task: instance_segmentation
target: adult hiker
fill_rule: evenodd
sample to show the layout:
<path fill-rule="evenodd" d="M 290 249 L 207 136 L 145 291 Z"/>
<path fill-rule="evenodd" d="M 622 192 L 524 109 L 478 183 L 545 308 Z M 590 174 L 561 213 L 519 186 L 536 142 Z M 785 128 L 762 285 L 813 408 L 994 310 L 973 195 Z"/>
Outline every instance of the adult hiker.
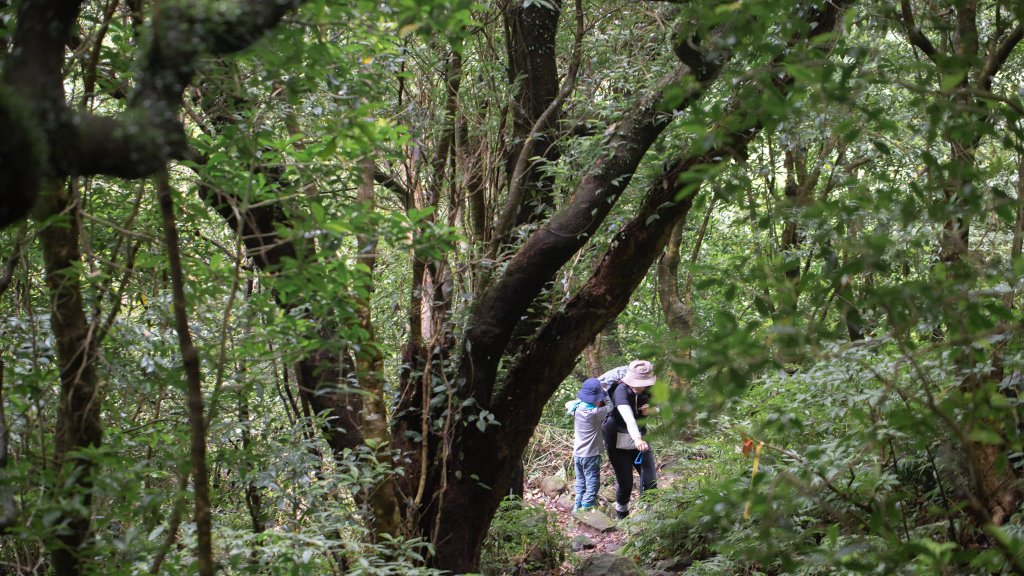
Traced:
<path fill-rule="evenodd" d="M 649 411 L 650 388 L 656 381 L 652 363 L 642 360 L 636 360 L 625 366 L 616 368 L 602 375 L 599 379 L 608 383 L 609 396 L 614 408 L 602 425 L 602 429 L 609 459 L 615 474 L 617 486 L 615 508 L 617 517 L 621 519 L 628 515 L 633 483 L 633 469 L 640 475 L 640 493 L 657 487 L 655 458 L 649 444 L 642 439 L 647 429 L 639 423 L 645 419 Z"/>

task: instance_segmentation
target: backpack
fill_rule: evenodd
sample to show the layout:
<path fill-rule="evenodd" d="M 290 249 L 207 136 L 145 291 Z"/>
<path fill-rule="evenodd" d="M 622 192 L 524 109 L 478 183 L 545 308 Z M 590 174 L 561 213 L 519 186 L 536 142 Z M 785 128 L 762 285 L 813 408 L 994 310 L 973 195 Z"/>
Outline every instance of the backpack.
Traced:
<path fill-rule="evenodd" d="M 618 386 L 623 382 L 618 379 L 613 381 L 607 390 L 608 397 L 606 401 L 612 407 L 608 414 L 607 418 L 615 418 L 618 425 L 618 416 L 616 415 L 617 411 L 615 403 L 613 399 L 613 395 Z M 647 398 L 643 398 L 644 391 L 640 394 L 636 394 L 638 404 L 642 398 L 646 402 Z"/>
<path fill-rule="evenodd" d="M 606 401 L 611 408 L 614 409 L 615 405 L 613 398 L 613 394 L 621 382 L 621 380 L 617 380 L 613 381 L 606 391 L 607 393 L 607 397 Z"/>

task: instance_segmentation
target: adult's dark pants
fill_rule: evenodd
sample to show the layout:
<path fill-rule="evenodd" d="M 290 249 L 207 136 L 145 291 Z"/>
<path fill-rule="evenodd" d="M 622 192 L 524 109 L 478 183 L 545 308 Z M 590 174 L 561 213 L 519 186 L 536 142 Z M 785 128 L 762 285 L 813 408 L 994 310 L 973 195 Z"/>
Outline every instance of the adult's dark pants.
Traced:
<path fill-rule="evenodd" d="M 616 443 L 617 427 L 613 418 L 609 418 L 602 424 L 602 431 L 610 463 L 614 471 L 617 485 L 616 497 L 617 509 L 627 509 L 633 487 L 633 470 L 638 471 L 640 478 L 640 493 L 646 490 L 656 488 L 657 482 L 655 459 L 652 448 L 642 453 L 635 449 L 620 449 L 615 447 Z M 636 463 L 639 454 L 643 454 L 640 463 Z"/>

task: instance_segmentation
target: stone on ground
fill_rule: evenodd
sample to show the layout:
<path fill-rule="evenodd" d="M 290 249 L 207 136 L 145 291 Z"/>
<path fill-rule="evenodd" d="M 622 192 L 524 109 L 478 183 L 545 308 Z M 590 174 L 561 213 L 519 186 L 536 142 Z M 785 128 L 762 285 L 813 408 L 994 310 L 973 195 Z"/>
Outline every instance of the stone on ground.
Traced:
<path fill-rule="evenodd" d="M 580 522 L 592 528 L 601 532 L 607 532 L 612 530 L 616 527 L 616 522 L 604 513 L 594 507 L 587 510 L 574 512 L 574 517 Z"/>
<path fill-rule="evenodd" d="M 600 497 L 609 502 L 614 502 L 616 498 L 616 490 L 615 486 L 607 486 L 602 489 L 599 492 Z"/>
<path fill-rule="evenodd" d="M 570 549 L 575 552 L 592 549 L 596 547 L 596 543 L 586 535 L 582 534 L 577 536 L 570 541 Z"/>
<path fill-rule="evenodd" d="M 680 573 L 685 571 L 694 563 L 693 559 L 688 556 L 683 556 L 662 560 L 655 565 L 655 568 L 663 572 L 676 573 Z"/>
<path fill-rule="evenodd" d="M 619 550 L 623 547 L 623 544 L 616 542 L 608 542 L 604 548 L 606 552 L 611 553 L 617 552 Z"/>
<path fill-rule="evenodd" d="M 547 476 L 542 479 L 540 483 L 540 490 L 549 498 L 554 498 L 566 490 L 566 484 L 565 480 L 556 476 Z"/>
<path fill-rule="evenodd" d="M 572 510 L 575 504 L 573 496 L 568 494 L 562 494 L 555 500 L 554 505 L 556 508 L 561 510 L 566 511 Z"/>
<path fill-rule="evenodd" d="M 577 571 L 577 576 L 645 576 L 645 574 L 632 559 L 611 554 L 595 554 L 584 559 Z"/>

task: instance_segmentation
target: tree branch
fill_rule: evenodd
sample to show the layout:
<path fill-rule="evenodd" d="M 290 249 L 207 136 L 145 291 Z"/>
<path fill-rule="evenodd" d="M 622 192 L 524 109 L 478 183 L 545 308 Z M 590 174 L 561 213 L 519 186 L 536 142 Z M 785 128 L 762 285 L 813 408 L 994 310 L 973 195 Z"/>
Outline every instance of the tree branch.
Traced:
<path fill-rule="evenodd" d="M 483 408 L 489 408 L 494 375 L 499 359 L 509 342 L 514 328 L 528 306 L 563 265 L 588 241 L 612 208 L 627 185 L 644 155 L 671 120 L 670 111 L 683 109 L 699 98 L 713 81 L 714 75 L 701 83 L 693 83 L 682 99 L 668 104 L 669 90 L 683 83 L 690 74 L 689 67 L 681 65 L 661 79 L 655 90 L 639 98 L 620 122 L 610 127 L 605 134 L 609 154 L 597 160 L 582 178 L 575 191 L 564 206 L 530 236 L 508 264 L 502 277 L 478 300 L 476 320 L 466 334 L 466 352 L 460 371 L 470 385 L 481 387 L 466 392 L 474 396 Z"/>
<path fill-rule="evenodd" d="M 900 4 L 901 8 L 902 22 L 909 41 L 916 47 L 920 49 L 928 58 L 937 64 L 937 51 L 933 44 L 916 24 L 910 1 L 911 0 L 901 0 Z"/>
<path fill-rule="evenodd" d="M 385 172 L 383 168 L 376 166 L 373 172 L 373 178 L 376 183 L 386 188 L 395 194 L 402 206 L 408 206 L 411 198 L 410 193 L 406 187 L 404 186 L 394 177 Z"/>
<path fill-rule="evenodd" d="M 678 269 L 680 261 L 680 250 L 686 219 L 680 219 L 674 226 L 670 235 L 668 244 L 658 260 L 657 267 L 657 292 L 663 315 L 669 328 L 678 335 L 687 336 L 690 328 L 690 312 L 680 295 L 678 283 Z"/>
<path fill-rule="evenodd" d="M 690 264 L 696 264 L 698 260 L 703 243 L 707 236 L 710 220 L 717 202 L 717 198 L 712 197 L 707 208 L 703 219 L 698 231 L 689 259 Z M 692 316 L 692 287 L 694 276 L 692 271 L 687 273 L 684 285 L 683 299 Z"/>
<path fill-rule="evenodd" d="M 143 178 L 159 172 L 169 160 L 184 158 L 187 153 L 185 132 L 177 116 L 182 104 L 182 92 L 192 79 L 200 56 L 230 54 L 252 44 L 263 33 L 278 24 L 284 14 L 301 4 L 303 0 L 240 0 L 229 9 L 222 4 L 163 3 L 153 19 L 153 37 L 141 59 L 137 89 L 129 98 L 127 111 L 115 117 L 68 110 L 64 97 L 62 69 L 65 45 L 79 12 L 81 1 L 35 0 L 19 3 L 12 48 L 4 69 L 4 84 L 13 90 L 0 90 L 0 121 L 10 116 L 18 119 L 20 130 L 0 136 L 0 184 L 9 192 L 0 202 L 0 226 L 23 217 L 38 196 L 41 172 L 57 177 L 102 174 L 126 178 Z M 17 113 L 19 107 L 27 107 L 29 114 Z M 12 151 L 20 153 L 17 158 L 7 158 Z M 39 149 L 33 154 L 18 151 Z"/>
<path fill-rule="evenodd" d="M 1024 37 L 1024 22 L 1017 24 L 990 53 L 987 58 L 984 65 L 980 71 L 977 80 L 977 85 L 983 90 L 987 91 L 991 90 L 992 83 L 994 79 L 1016 47 Z"/>
<path fill-rule="evenodd" d="M 81 103 L 83 109 L 87 108 L 93 96 L 96 82 L 98 65 L 106 34 L 120 0 L 108 0 L 102 18 L 100 26 L 93 41 L 88 60 L 83 66 L 83 91 Z"/>
<path fill-rule="evenodd" d="M 521 382 L 523 377 L 536 378 L 542 364 L 550 372 L 552 366 L 565 366 L 565 374 L 557 375 L 549 374 L 531 381 L 545 384 L 517 391 L 520 401 L 508 403 L 505 397 L 494 406 L 500 420 L 524 416 L 514 404 L 528 406 L 542 396 L 551 392 L 550 383 L 565 377 L 572 364 L 563 357 L 578 354 L 610 318 L 614 317 L 624 309 L 632 293 L 646 275 L 656 256 L 667 242 L 675 224 L 687 216 L 702 182 L 715 172 L 714 167 L 730 158 L 756 135 L 756 129 L 733 133 L 727 145 L 697 156 L 683 156 L 666 168 L 649 189 L 637 214 L 617 233 L 608 250 L 582 289 L 541 330 L 534 343 L 558 342 L 558 346 L 544 345 L 531 345 L 512 368 L 506 381 Z M 675 200 L 685 190 L 689 191 L 685 198 Z M 505 396 L 512 391 L 505 388 Z"/>

